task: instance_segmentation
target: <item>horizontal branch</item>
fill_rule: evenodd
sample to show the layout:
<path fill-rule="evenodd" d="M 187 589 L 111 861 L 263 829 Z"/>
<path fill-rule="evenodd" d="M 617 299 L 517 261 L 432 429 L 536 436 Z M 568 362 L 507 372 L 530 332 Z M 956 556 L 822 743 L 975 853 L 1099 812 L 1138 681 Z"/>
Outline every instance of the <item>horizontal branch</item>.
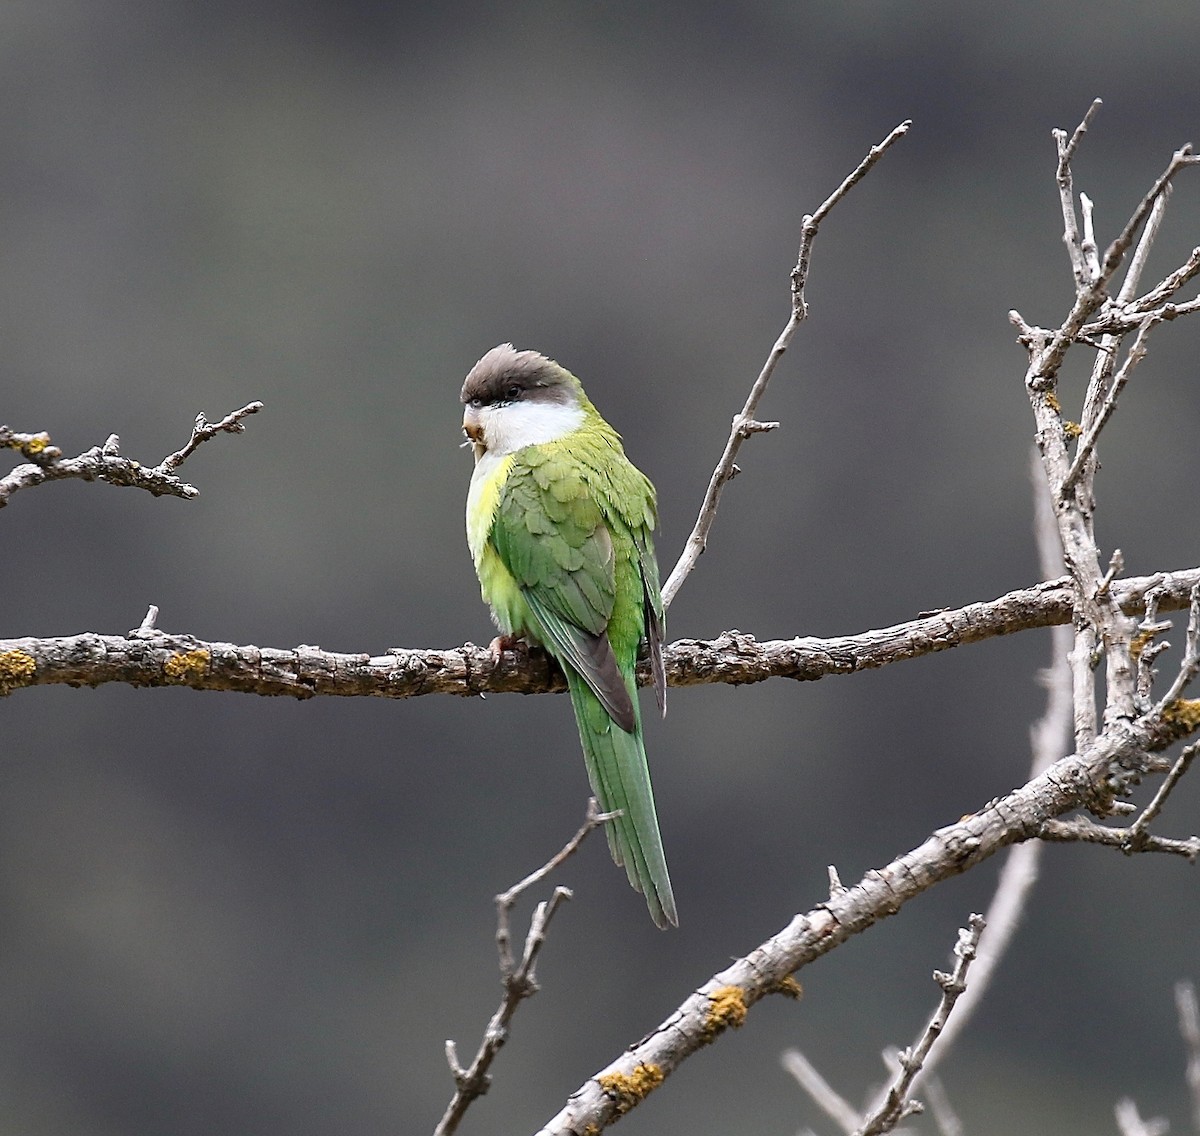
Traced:
<path fill-rule="evenodd" d="M 556 664 L 540 649 L 521 646 L 494 661 L 488 648 L 468 643 L 452 649 L 396 649 L 379 656 L 328 652 L 312 645 L 283 649 L 202 641 L 186 635 L 171 635 L 146 625 L 124 636 L 87 633 L 65 637 L 0 639 L 0 696 L 22 687 L 55 684 L 95 686 L 112 681 L 137 686 L 184 686 L 196 689 L 306 698 L 318 695 L 406 698 L 435 693 L 471 696 L 492 693 L 546 693 L 566 690 Z M 1072 617 L 1072 586 L 1066 577 L 1008 593 L 994 600 L 941 610 L 888 628 L 826 639 L 811 637 L 762 641 L 733 630 L 710 640 L 680 639 L 664 651 L 668 682 L 676 687 L 712 683 L 747 684 L 780 677 L 806 681 L 869 669 L 1024 630 L 1068 623 Z M 1141 613 L 1147 591 L 1155 586 L 1160 612 L 1187 607 L 1191 589 L 1200 582 L 1200 568 L 1114 582 L 1112 591 L 1129 614 Z M 644 686 L 650 679 L 644 664 L 638 678 Z"/>

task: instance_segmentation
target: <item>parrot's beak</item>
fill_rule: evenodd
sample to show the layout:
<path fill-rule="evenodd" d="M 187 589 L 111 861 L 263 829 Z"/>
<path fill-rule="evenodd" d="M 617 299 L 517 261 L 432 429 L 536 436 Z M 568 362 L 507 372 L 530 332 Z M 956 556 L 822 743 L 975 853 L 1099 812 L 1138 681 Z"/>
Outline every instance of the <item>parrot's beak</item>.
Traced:
<path fill-rule="evenodd" d="M 465 410 L 462 424 L 465 437 L 472 447 L 476 462 L 486 451 L 486 445 L 484 439 L 484 430 L 477 411 L 469 407 Z"/>

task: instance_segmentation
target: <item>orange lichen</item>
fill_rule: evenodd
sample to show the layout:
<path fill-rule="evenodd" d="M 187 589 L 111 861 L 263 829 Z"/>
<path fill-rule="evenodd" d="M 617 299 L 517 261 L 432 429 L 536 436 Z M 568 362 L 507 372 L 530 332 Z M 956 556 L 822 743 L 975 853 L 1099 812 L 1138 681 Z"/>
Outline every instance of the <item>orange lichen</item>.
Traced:
<path fill-rule="evenodd" d="M 772 989 L 772 993 L 778 993 L 796 1000 L 800 1000 L 803 996 L 804 991 L 800 982 L 794 976 L 787 976 L 775 983 Z"/>
<path fill-rule="evenodd" d="M 210 655 L 207 650 L 198 648 L 185 652 L 175 652 L 164 664 L 163 669 L 165 674 L 170 681 L 186 684 L 200 679 L 207 673 Z"/>
<path fill-rule="evenodd" d="M 707 1044 L 726 1028 L 739 1028 L 743 1023 L 747 1013 L 747 1007 L 744 990 L 736 985 L 720 987 L 708 995 L 710 1002 L 703 1029 L 703 1041 Z"/>
<path fill-rule="evenodd" d="M 1164 708 L 1163 717 L 1167 724 L 1178 729 L 1182 735 L 1189 734 L 1200 727 L 1200 699 L 1177 699 L 1169 704 Z"/>
<path fill-rule="evenodd" d="M 1146 646 L 1152 641 L 1155 636 L 1156 632 L 1152 630 L 1142 630 L 1132 637 L 1130 644 L 1130 656 L 1132 661 L 1137 662 Z"/>
<path fill-rule="evenodd" d="M 613 1099 L 618 1115 L 622 1115 L 637 1105 L 652 1091 L 661 1085 L 664 1079 L 664 1074 L 659 1066 L 651 1064 L 639 1064 L 629 1073 L 612 1073 L 599 1075 L 597 1081 L 603 1091 Z"/>
<path fill-rule="evenodd" d="M 29 684 L 36 672 L 36 659 L 26 652 L 14 649 L 0 653 L 0 696 L 7 695 L 10 691 Z"/>

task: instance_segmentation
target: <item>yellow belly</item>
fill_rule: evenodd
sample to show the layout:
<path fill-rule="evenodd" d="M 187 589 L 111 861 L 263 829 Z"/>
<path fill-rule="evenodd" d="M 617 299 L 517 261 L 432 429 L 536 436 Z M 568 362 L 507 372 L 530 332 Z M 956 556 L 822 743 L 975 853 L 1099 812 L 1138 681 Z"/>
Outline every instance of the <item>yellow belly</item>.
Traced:
<path fill-rule="evenodd" d="M 529 609 L 516 582 L 489 541 L 502 491 L 514 459 L 512 453 L 491 461 L 486 453 L 475 466 L 468 495 L 466 514 L 467 539 L 480 583 L 482 597 L 491 609 L 493 618 L 502 633 L 510 635 L 525 635 L 531 631 Z"/>

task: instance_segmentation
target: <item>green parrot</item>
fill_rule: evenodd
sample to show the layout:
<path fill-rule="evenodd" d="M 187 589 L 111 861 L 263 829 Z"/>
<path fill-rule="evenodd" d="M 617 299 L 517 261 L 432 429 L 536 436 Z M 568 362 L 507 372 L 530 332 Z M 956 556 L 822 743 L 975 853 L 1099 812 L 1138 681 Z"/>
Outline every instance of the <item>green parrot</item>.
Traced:
<path fill-rule="evenodd" d="M 664 614 L 651 533 L 656 524 L 656 494 L 650 482 L 626 457 L 618 434 L 596 411 L 576 377 L 544 355 L 502 344 L 487 352 L 469 372 L 462 388 L 463 427 L 476 457 L 466 507 L 467 537 L 483 596 L 500 631 L 494 652 L 520 637 L 541 645 L 557 660 L 566 677 L 592 789 L 604 811 L 621 810 L 621 817 L 605 826 L 612 855 L 634 888 L 645 895 L 653 921 L 661 928 L 679 924 L 659 830 L 644 748 L 635 669 L 640 642 L 646 641 L 659 705 L 665 713 Z"/>

